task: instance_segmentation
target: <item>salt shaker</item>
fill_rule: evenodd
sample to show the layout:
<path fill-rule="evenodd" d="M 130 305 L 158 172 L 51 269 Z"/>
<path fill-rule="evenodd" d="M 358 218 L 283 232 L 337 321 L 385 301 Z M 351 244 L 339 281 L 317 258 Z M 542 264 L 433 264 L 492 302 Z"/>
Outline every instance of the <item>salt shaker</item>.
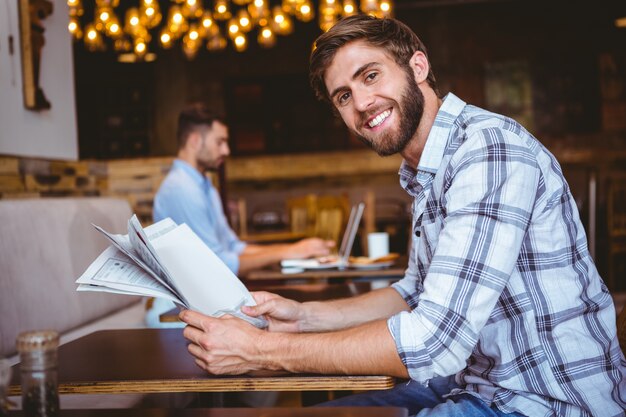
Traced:
<path fill-rule="evenodd" d="M 17 340 L 17 349 L 20 355 L 20 363 L 22 398 L 22 408 L 26 417 L 52 417 L 58 415 L 59 403 L 57 377 L 57 353 L 59 341 L 59 336 L 57 332 L 49 330 L 33 331 L 19 333 Z"/>

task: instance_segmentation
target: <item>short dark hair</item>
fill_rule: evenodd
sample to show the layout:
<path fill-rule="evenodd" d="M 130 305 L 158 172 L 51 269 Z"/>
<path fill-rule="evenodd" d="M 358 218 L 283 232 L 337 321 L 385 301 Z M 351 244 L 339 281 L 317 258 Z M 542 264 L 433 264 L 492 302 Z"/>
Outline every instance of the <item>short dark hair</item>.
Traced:
<path fill-rule="evenodd" d="M 353 41 L 362 40 L 373 46 L 385 48 L 397 64 L 407 71 L 409 67 L 409 60 L 416 51 L 421 51 L 428 57 L 425 46 L 414 32 L 405 24 L 395 19 L 389 18 L 382 19 L 367 15 L 360 14 L 343 18 L 327 32 L 319 36 L 315 42 L 315 46 L 310 58 L 310 83 L 317 97 L 330 101 L 324 79 L 325 73 L 334 58 L 337 51 L 343 46 Z M 427 81 L 429 85 L 439 96 L 434 74 L 430 66 Z"/>
<path fill-rule="evenodd" d="M 216 121 L 226 125 L 225 118 L 222 114 L 211 111 L 204 103 L 198 102 L 187 104 L 185 107 L 180 113 L 178 118 L 177 137 L 179 149 L 182 149 L 186 144 L 189 137 L 192 133 L 199 132 L 203 134 L 211 128 L 212 124 Z"/>

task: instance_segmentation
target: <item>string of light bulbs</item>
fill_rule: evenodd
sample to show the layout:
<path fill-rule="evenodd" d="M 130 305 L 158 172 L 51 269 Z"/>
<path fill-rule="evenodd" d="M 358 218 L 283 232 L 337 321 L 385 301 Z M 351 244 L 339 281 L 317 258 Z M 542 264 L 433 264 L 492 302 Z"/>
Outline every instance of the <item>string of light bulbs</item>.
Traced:
<path fill-rule="evenodd" d="M 83 0 L 67 0 L 70 16 L 68 29 L 75 41 L 82 41 L 88 51 L 102 51 L 111 46 L 121 59 L 134 61 L 155 59 L 156 55 L 148 49 L 154 36 L 158 36 L 158 45 L 166 50 L 180 44 L 188 59 L 194 59 L 201 50 L 219 51 L 231 46 L 241 53 L 248 48 L 250 37 L 255 36 L 258 44 L 264 48 L 271 48 L 276 44 L 278 36 L 285 36 L 294 33 L 294 20 L 311 23 L 317 15 L 313 0 L 283 0 L 278 4 L 272 5 L 270 0 L 171 0 L 167 5 L 167 9 L 162 12 L 158 0 L 139 0 L 137 6 L 128 8 L 124 12 L 119 10 L 119 0 L 95 0 L 93 21 L 86 16 Z M 360 13 L 370 14 L 379 17 L 392 16 L 392 0 L 319 0 L 317 16 L 320 29 L 325 32 L 342 17 Z"/>

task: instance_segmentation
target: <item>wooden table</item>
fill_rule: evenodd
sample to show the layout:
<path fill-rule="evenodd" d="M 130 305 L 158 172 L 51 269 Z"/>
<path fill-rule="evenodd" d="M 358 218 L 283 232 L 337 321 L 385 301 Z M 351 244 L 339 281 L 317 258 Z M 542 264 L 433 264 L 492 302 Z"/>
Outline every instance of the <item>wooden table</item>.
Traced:
<path fill-rule="evenodd" d="M 407 257 L 399 257 L 392 266 L 378 269 L 356 269 L 352 268 L 340 269 L 335 268 L 329 269 L 316 269 L 306 270 L 296 273 L 283 273 L 279 265 L 252 271 L 246 276 L 247 280 L 253 281 L 258 280 L 288 280 L 307 279 L 311 280 L 334 279 L 351 279 L 358 278 L 381 279 L 401 279 L 404 275 L 408 264 Z"/>
<path fill-rule="evenodd" d="M 282 408 L 204 408 L 172 409 L 126 409 L 60 410 L 58 417 L 269 417 L 391 417 L 408 417 L 407 409 L 395 407 L 348 407 L 290 408 L 284 407 Z M 8 416 L 15 417 L 21 417 L 25 415 L 22 411 L 11 411 Z"/>
<path fill-rule="evenodd" d="M 282 243 L 293 242 L 307 237 L 306 233 L 300 232 L 294 232 L 287 230 L 283 231 L 272 231 L 262 232 L 250 234 L 243 234 L 239 236 L 240 240 L 245 241 L 249 243 Z"/>
<path fill-rule="evenodd" d="M 212 376 L 197 367 L 192 357 L 187 350 L 187 343 L 182 334 L 182 329 L 126 329 L 98 331 L 59 347 L 58 381 L 60 394 L 112 393 L 208 392 L 261 391 L 315 391 L 338 390 L 376 390 L 393 388 L 395 379 L 387 376 L 332 376 L 277 373 L 260 373 L 237 376 Z M 13 376 L 9 390 L 10 395 L 21 395 L 19 364 L 13 367 Z"/>

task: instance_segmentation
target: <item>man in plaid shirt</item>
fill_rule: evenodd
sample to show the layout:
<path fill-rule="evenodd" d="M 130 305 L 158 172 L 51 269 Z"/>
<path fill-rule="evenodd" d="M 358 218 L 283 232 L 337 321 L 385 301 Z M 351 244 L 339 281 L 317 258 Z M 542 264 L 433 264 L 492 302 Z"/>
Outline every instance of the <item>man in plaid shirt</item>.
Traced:
<path fill-rule="evenodd" d="M 269 333 L 232 317 L 214 319 L 189 310 L 181 313 L 190 350 L 200 367 L 217 374 L 237 374 L 260 368 L 301 372 L 392 375 L 410 379 L 391 390 L 344 398 L 327 405 L 390 405 L 404 407 L 417 416 L 621 416 L 626 406 L 626 362 L 617 341 L 614 304 L 588 253 L 586 239 L 571 192 L 555 158 L 515 120 L 468 105 L 451 93 L 441 100 L 423 44 L 409 28 L 395 20 L 355 16 L 343 20 L 318 39 L 311 60 L 311 80 L 317 95 L 329 101 L 351 130 L 382 156 L 399 153 L 405 158 L 399 172 L 401 185 L 413 198 L 413 244 L 406 277 L 391 288 L 377 290 L 356 298 L 326 302 L 297 303 L 268 293 L 255 293 L 259 305 L 243 309 L 253 317 L 264 313 L 270 321 Z"/>

